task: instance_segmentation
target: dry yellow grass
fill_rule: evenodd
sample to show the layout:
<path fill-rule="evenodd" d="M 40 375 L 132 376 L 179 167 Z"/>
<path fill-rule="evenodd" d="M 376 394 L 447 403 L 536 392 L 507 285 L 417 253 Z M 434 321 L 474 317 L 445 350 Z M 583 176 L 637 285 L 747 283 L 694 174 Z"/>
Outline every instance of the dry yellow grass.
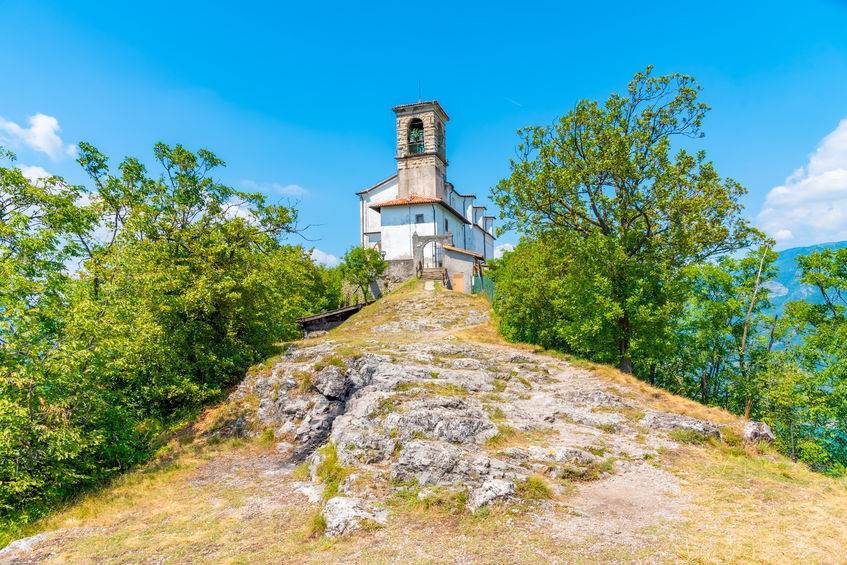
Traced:
<path fill-rule="evenodd" d="M 668 540 L 681 560 L 698 563 L 844 563 L 847 557 L 847 481 L 822 476 L 779 455 L 734 456 L 723 450 L 704 448 L 688 448 L 675 457 L 672 466 L 687 483 L 685 491 L 691 498 L 692 508 L 688 513 L 690 521 L 668 534 Z"/>

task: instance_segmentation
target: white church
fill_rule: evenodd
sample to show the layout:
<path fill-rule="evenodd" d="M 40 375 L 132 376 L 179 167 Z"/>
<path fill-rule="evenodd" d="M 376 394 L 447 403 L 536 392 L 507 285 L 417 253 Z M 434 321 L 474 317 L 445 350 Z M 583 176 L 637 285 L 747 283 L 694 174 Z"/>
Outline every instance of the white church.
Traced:
<path fill-rule="evenodd" d="M 392 276 L 405 279 L 414 276 L 441 279 L 452 289 L 469 293 L 475 277 L 480 276 L 486 260 L 493 258 L 494 242 L 493 216 L 487 215 L 484 206 L 475 205 L 475 195 L 460 194 L 446 178 L 448 162 L 446 156 L 445 125 L 449 118 L 436 100 L 393 107 L 396 116 L 397 172 L 390 177 L 358 193 L 360 201 L 361 246 L 377 248 L 389 265 L 389 272 Z"/>

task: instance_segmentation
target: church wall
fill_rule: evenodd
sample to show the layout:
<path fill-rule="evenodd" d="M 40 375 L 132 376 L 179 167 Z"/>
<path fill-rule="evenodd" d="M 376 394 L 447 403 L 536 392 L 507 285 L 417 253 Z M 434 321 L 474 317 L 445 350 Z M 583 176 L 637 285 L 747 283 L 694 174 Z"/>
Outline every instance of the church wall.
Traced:
<path fill-rule="evenodd" d="M 474 260 L 472 256 L 447 249 L 444 249 L 444 266 L 447 270 L 452 282 L 452 276 L 456 273 L 462 273 L 464 277 L 465 292 L 470 294 L 472 289 Z"/>
<path fill-rule="evenodd" d="M 463 223 L 453 214 L 439 205 L 436 209 L 436 219 L 435 224 L 436 230 L 435 235 L 444 235 L 449 231 L 453 236 L 453 246 L 464 248 L 465 242 Z M 445 230 L 445 220 L 447 224 L 447 228 Z"/>
<path fill-rule="evenodd" d="M 416 232 L 420 235 L 435 235 L 433 228 L 433 206 L 428 203 L 408 206 L 394 206 L 382 208 L 381 216 L 382 242 L 382 249 L 385 253 L 385 260 L 413 260 L 412 239 L 412 234 Z M 418 214 L 424 215 L 423 223 L 416 223 L 415 219 Z"/>
<path fill-rule="evenodd" d="M 474 226 L 470 226 L 473 244 L 469 250 L 479 253 L 485 256 L 485 238 L 483 230 L 477 225 L 472 225 Z"/>
<path fill-rule="evenodd" d="M 365 212 L 364 213 L 364 223 L 362 226 L 363 233 L 380 231 L 380 212 L 369 207 L 372 204 L 383 202 L 397 198 L 397 193 L 398 183 L 394 182 L 363 195 Z"/>
<path fill-rule="evenodd" d="M 486 260 L 494 258 L 494 238 L 488 234 L 484 234 L 484 250 L 483 254 Z"/>

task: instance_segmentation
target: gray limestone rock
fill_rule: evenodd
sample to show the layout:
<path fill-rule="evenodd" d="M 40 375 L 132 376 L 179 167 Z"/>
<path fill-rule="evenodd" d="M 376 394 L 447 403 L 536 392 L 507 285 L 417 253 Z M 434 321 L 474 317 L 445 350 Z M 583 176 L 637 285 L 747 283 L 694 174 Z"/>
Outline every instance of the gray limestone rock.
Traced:
<path fill-rule="evenodd" d="M 460 484 L 475 485 L 489 478 L 510 478 L 514 475 L 507 464 L 480 452 L 475 453 L 460 447 L 441 442 L 416 439 L 403 446 L 397 461 L 390 467 L 390 478 L 395 481 L 406 482 L 414 478 L 420 486 L 430 485 L 445 486 Z"/>
<path fill-rule="evenodd" d="M 471 406 L 459 398 L 434 396 L 415 400 L 409 403 L 405 412 L 388 414 L 382 426 L 389 431 L 393 431 L 400 440 L 405 442 L 422 433 L 427 438 L 453 443 L 469 444 L 483 442 L 497 433 L 496 427 L 478 407 Z"/>
<path fill-rule="evenodd" d="M 46 532 L 33 536 L 16 540 L 12 542 L 4 548 L 0 550 L 0 561 L 5 562 L 5 558 L 20 557 L 24 554 L 31 552 L 36 545 L 66 530 L 56 530 L 58 531 Z"/>
<path fill-rule="evenodd" d="M 462 356 L 470 358 L 475 358 L 479 357 L 479 353 L 474 349 L 475 348 L 451 344 L 437 344 L 430 346 L 429 351 L 432 355 L 449 356 Z"/>
<path fill-rule="evenodd" d="M 510 481 L 499 479 L 489 479 L 483 483 L 480 487 L 472 491 L 468 501 L 467 505 L 471 512 L 475 512 L 480 508 L 486 506 L 495 501 L 500 500 L 504 500 L 514 495 L 515 491 L 515 485 Z"/>
<path fill-rule="evenodd" d="M 323 444 L 329 434 L 334 419 L 343 411 L 344 402 L 330 401 L 319 395 L 318 399 L 306 415 L 298 428 L 295 438 L 295 447 L 292 453 L 292 460 L 301 461 L 318 447 Z"/>
<path fill-rule="evenodd" d="M 330 340 L 311 346 L 298 349 L 292 351 L 289 358 L 294 361 L 311 361 L 326 355 L 339 346 L 339 345 Z"/>
<path fill-rule="evenodd" d="M 335 497 L 328 500 L 321 514 L 326 522 L 326 528 L 324 534 L 331 537 L 344 536 L 355 530 L 362 528 L 366 522 L 381 524 L 387 523 L 387 510 L 379 510 L 368 505 L 361 499 L 349 497 Z"/>
<path fill-rule="evenodd" d="M 487 370 L 489 369 L 489 365 L 486 363 L 476 359 L 468 358 L 459 358 L 453 360 L 450 364 L 451 367 L 455 369 Z"/>
<path fill-rule="evenodd" d="M 388 437 L 383 433 L 361 427 L 345 426 L 339 426 L 337 434 L 334 432 L 332 437 L 336 444 L 338 457 L 343 465 L 368 464 L 381 462 L 390 458 L 395 448 L 395 440 Z"/>
<path fill-rule="evenodd" d="M 269 397 L 273 395 L 273 391 L 276 385 L 278 385 L 279 379 L 272 377 L 262 378 L 264 377 L 258 377 L 253 384 L 253 391 L 256 396 L 260 398 Z"/>
<path fill-rule="evenodd" d="M 279 402 L 279 411 L 284 414 L 288 420 L 293 419 L 300 419 L 304 418 L 309 409 L 310 402 L 314 402 L 314 395 L 298 395 L 294 396 L 286 396 L 281 398 Z"/>
<path fill-rule="evenodd" d="M 530 446 L 526 451 L 528 455 L 531 459 L 543 461 L 550 461 L 561 464 L 572 464 L 582 466 L 590 465 L 598 462 L 599 458 L 588 452 L 578 448 L 568 447 L 560 447 L 544 448 L 537 446 Z"/>
<path fill-rule="evenodd" d="M 292 421 L 288 421 L 280 427 L 277 431 L 277 435 L 282 436 L 296 433 L 298 427 L 296 423 Z"/>
<path fill-rule="evenodd" d="M 314 377 L 313 382 L 316 389 L 326 397 L 340 400 L 344 398 L 348 389 L 348 383 L 344 373 L 336 366 L 330 365 L 318 372 Z"/>
<path fill-rule="evenodd" d="M 750 421 L 745 424 L 743 432 L 744 439 L 749 443 L 765 442 L 770 443 L 774 442 L 776 439 L 769 426 L 765 422 Z"/>
<path fill-rule="evenodd" d="M 430 485 L 449 485 L 463 482 L 470 478 L 471 466 L 465 459 L 469 454 L 466 450 L 439 442 L 415 439 L 403 447 L 396 463 L 392 464 L 390 470 L 390 478 L 395 481 L 406 482 L 414 478 L 419 486 Z"/>
<path fill-rule="evenodd" d="M 568 400 L 576 404 L 583 404 L 591 406 L 600 406 L 617 408 L 626 405 L 620 397 L 598 390 L 593 391 L 583 391 L 574 393 Z"/>
<path fill-rule="evenodd" d="M 720 432 L 718 426 L 707 421 L 687 416 L 654 411 L 647 411 L 646 415 L 639 421 L 640 425 L 650 428 L 668 431 L 682 430 L 683 431 L 693 431 L 706 436 L 720 437 Z"/>

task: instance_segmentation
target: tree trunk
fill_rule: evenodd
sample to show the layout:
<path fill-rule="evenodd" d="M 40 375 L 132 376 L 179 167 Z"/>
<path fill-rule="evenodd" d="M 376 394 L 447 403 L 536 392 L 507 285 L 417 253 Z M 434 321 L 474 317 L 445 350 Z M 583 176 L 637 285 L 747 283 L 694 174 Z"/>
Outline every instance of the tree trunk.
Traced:
<path fill-rule="evenodd" d="M 791 453 L 791 458 L 795 463 L 796 461 L 795 440 L 794 429 L 793 406 L 789 404 L 789 425 L 790 431 Z"/>
<path fill-rule="evenodd" d="M 619 320 L 619 326 L 621 333 L 619 340 L 620 371 L 626 374 L 632 374 L 632 361 L 628 353 L 631 329 L 628 317 L 626 314 Z"/>

